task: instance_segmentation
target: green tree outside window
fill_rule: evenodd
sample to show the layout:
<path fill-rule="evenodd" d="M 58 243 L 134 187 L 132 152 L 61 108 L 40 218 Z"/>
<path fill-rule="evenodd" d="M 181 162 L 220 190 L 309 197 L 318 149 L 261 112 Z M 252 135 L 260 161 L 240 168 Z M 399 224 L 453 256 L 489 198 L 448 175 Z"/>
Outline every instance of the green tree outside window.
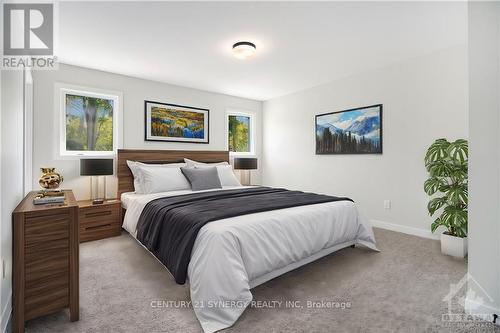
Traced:
<path fill-rule="evenodd" d="M 66 94 L 65 99 L 66 125 L 66 150 L 71 151 L 113 151 L 113 115 L 114 101 L 111 99 L 98 98 L 78 95 Z"/>
<path fill-rule="evenodd" d="M 250 131 L 250 116 L 233 115 L 229 115 L 228 120 L 228 141 L 229 151 L 234 152 L 251 152 Z"/>

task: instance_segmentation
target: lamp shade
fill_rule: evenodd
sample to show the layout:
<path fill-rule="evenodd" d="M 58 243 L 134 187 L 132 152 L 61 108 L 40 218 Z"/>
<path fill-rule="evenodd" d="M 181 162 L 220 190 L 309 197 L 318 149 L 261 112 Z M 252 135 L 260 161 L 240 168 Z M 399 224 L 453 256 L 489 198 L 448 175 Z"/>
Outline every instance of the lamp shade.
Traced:
<path fill-rule="evenodd" d="M 257 158 L 235 158 L 234 161 L 234 169 L 239 170 L 253 170 L 257 169 Z"/>
<path fill-rule="evenodd" d="M 80 176 L 98 176 L 113 175 L 113 159 L 80 159 Z"/>

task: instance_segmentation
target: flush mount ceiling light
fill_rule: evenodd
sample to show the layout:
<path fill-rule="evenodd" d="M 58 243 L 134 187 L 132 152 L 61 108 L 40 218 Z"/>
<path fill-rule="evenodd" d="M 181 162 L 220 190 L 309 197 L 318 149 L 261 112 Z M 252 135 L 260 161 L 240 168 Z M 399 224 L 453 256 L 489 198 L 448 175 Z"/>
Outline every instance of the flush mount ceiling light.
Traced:
<path fill-rule="evenodd" d="M 234 56 L 239 59 L 246 59 L 251 57 L 255 55 L 256 51 L 256 47 L 253 43 L 245 41 L 241 41 L 234 44 L 232 48 Z"/>

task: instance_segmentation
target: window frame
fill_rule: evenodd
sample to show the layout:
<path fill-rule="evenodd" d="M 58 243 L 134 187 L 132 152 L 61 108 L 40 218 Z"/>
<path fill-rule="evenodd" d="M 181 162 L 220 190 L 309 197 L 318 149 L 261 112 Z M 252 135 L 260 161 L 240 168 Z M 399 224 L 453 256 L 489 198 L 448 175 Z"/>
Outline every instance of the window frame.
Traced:
<path fill-rule="evenodd" d="M 234 110 L 230 110 L 226 112 L 226 120 L 225 124 L 226 130 L 226 134 L 225 138 L 226 142 L 226 150 L 230 151 L 229 150 L 229 116 L 242 116 L 249 117 L 249 126 L 250 152 L 229 152 L 230 156 L 255 156 L 256 152 L 255 151 L 256 142 L 255 144 L 255 114 L 245 111 Z"/>
<path fill-rule="evenodd" d="M 123 95 L 121 92 L 88 87 L 79 86 L 61 83 L 55 83 L 55 101 L 58 101 L 56 108 L 56 119 L 58 123 L 58 127 L 56 142 L 57 151 L 56 155 L 61 158 L 100 157 L 112 157 L 116 155 L 117 149 L 121 148 L 122 140 L 122 115 Z M 113 100 L 113 149 L 110 151 L 72 151 L 66 149 L 66 94 L 99 98 L 103 98 Z"/>

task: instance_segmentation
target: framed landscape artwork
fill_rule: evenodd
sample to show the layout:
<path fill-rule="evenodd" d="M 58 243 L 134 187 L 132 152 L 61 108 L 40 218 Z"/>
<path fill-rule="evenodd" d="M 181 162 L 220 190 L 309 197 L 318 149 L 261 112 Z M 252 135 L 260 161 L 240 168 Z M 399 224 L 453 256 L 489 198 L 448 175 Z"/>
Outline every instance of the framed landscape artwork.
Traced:
<path fill-rule="evenodd" d="M 316 154 L 382 154 L 382 144 L 383 140 L 382 131 L 382 104 L 317 115 L 315 119 Z"/>
<path fill-rule="evenodd" d="M 209 143 L 209 110 L 207 109 L 155 102 L 149 101 L 145 101 L 145 141 L 152 141 L 184 142 L 191 143 Z"/>

